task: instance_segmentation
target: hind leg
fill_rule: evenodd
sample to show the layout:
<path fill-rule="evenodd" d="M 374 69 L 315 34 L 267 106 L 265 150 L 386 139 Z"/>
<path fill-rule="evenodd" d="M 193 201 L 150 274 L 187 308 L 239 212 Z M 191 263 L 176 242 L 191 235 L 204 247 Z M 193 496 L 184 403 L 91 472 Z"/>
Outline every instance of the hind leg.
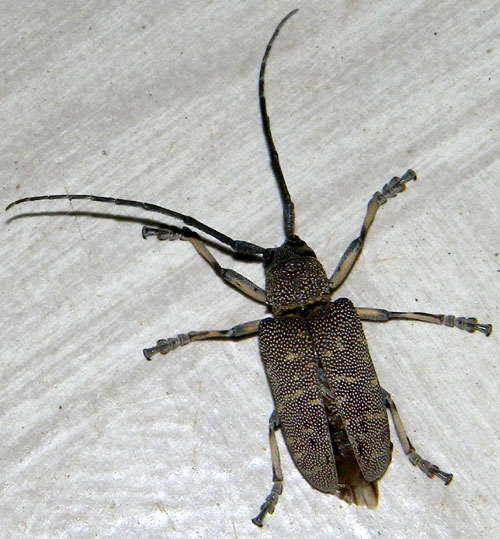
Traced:
<path fill-rule="evenodd" d="M 396 406 L 391 396 L 386 390 L 382 389 L 382 396 L 384 404 L 388 408 L 392 418 L 400 444 L 403 448 L 405 454 L 413 465 L 417 467 L 430 478 L 437 476 L 447 485 L 452 481 L 453 474 L 441 471 L 439 467 L 422 458 L 416 451 L 414 447 L 410 441 L 403 424 Z"/>
<path fill-rule="evenodd" d="M 259 514 L 251 521 L 259 527 L 263 527 L 263 520 L 267 514 L 272 514 L 274 511 L 279 499 L 279 495 L 282 493 L 283 487 L 283 477 L 280 460 L 279 450 L 277 445 L 275 433 L 280 427 L 279 418 L 274 410 L 269 419 L 269 437 L 271 452 L 272 464 L 273 484 L 270 492 L 263 504 L 261 505 Z"/>

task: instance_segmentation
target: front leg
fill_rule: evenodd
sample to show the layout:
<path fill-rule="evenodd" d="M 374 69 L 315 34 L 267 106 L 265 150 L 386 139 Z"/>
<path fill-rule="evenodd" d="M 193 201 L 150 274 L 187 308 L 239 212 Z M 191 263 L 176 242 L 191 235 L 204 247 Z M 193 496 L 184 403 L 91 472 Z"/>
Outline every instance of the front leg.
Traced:
<path fill-rule="evenodd" d="M 197 233 L 186 227 L 180 228 L 172 226 L 161 228 L 155 228 L 144 226 L 142 230 L 143 237 L 156 236 L 160 240 L 166 240 L 171 241 L 179 239 L 189 241 L 200 255 L 208 262 L 218 276 L 222 278 L 226 283 L 234 287 L 247 296 L 261 303 L 267 303 L 267 299 L 265 291 L 260 287 L 239 273 L 229 268 L 223 268 L 217 261 L 204 244 Z"/>
<path fill-rule="evenodd" d="M 405 429 L 396 406 L 390 394 L 382 388 L 382 398 L 385 405 L 389 410 L 394 424 L 399 441 L 403 449 L 405 454 L 413 465 L 418 467 L 428 478 L 438 477 L 447 485 L 452 481 L 453 475 L 443 471 L 436 465 L 424 459 L 417 453 L 408 436 Z"/>
<path fill-rule="evenodd" d="M 417 179 L 415 172 L 409 169 L 401 178 L 397 177 L 392 178 L 388 183 L 383 186 L 382 190 L 375 193 L 369 201 L 366 214 L 358 237 L 352 241 L 343 255 L 330 279 L 332 290 L 336 290 L 345 280 L 349 274 L 357 260 L 361 252 L 369 229 L 380 206 L 386 203 L 388 198 L 394 197 L 399 193 L 405 190 L 407 182 Z"/>

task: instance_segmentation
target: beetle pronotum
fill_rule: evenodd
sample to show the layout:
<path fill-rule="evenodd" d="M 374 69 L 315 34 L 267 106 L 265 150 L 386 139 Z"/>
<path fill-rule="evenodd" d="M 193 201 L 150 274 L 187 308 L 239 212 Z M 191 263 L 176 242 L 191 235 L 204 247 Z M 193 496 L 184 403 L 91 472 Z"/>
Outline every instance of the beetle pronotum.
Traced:
<path fill-rule="evenodd" d="M 417 180 L 412 170 L 392 179 L 371 197 L 358 237 L 351 242 L 332 274 L 329 278 L 311 248 L 294 233 L 294 206 L 284 178 L 271 132 L 264 91 L 264 78 L 267 60 L 274 41 L 283 25 L 298 10 L 293 10 L 279 23 L 267 45 L 261 64 L 259 79 L 259 100 L 264 134 L 269 152 L 271 167 L 278 183 L 283 204 L 285 242 L 277 248 L 266 248 L 245 241 L 235 240 L 191 217 L 154 204 L 86 194 L 46 195 L 24 198 L 11 203 L 7 208 L 26 202 L 48 199 L 89 199 L 94 201 L 136 207 L 175 218 L 228 246 L 238 253 L 259 257 L 264 264 L 266 283 L 265 290 L 233 270 L 221 267 L 196 232 L 186 227 L 181 229 L 168 225 L 161 228 L 143 227 L 143 237 L 156 236 L 159 240 L 187 239 L 224 281 L 249 297 L 269 307 L 273 316 L 236 325 L 228 330 L 193 331 L 157 341 L 157 345 L 143 350 L 148 361 L 156 353 L 166 354 L 179 346 L 205 339 L 234 339 L 259 335 L 260 348 L 275 406 L 268 423 L 273 475 L 272 489 L 252 522 L 261 527 L 266 513 L 273 513 L 284 484 L 275 432 L 281 429 L 294 462 L 305 479 L 316 489 L 336 495 L 347 502 L 374 508 L 378 501 L 377 481 L 383 476 L 391 460 L 392 445 L 390 441 L 387 408 L 392 417 L 399 440 L 408 459 L 429 477 L 437 476 L 447 485 L 453 477 L 420 456 L 409 441 L 391 395 L 379 385 L 360 321 L 384 322 L 392 320 L 414 320 L 490 334 L 491 324 L 478 324 L 476 319 L 418 312 L 393 312 L 382 309 L 354 307 L 347 298 L 332 299 L 333 293 L 341 287 L 359 257 L 369 229 L 380 206 L 404 190 L 408 182 Z"/>

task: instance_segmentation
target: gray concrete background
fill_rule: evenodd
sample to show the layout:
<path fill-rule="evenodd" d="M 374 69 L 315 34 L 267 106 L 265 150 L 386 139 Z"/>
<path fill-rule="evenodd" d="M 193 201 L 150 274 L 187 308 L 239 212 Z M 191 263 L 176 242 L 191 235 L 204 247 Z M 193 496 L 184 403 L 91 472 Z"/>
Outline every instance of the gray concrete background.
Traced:
<path fill-rule="evenodd" d="M 147 363 L 140 352 L 159 338 L 194 329 L 221 328 L 264 316 L 264 309 L 225 286 L 186 242 L 142 241 L 139 220 L 156 217 L 130 209 L 89 203 L 43 202 L 16 208 L 2 220 L 1 277 L 3 311 L 0 392 L 1 466 L 0 525 L 2 537 L 307 537 L 497 537 L 499 533 L 498 320 L 500 289 L 499 196 L 500 166 L 499 131 L 500 5 L 496 2 L 357 1 L 261 2 L 84 1 L 12 2 L 2 3 L 1 202 L 47 193 L 90 193 L 149 201 L 188 213 L 231 236 L 271 247 L 282 242 L 281 210 L 260 127 L 256 87 L 260 59 L 276 23 L 294 7 L 302 8 L 281 33 L 268 65 L 267 94 L 275 139 L 297 211 L 297 231 L 314 248 L 329 273 L 359 229 L 369 197 L 393 176 L 415 168 L 420 179 L 380 211 L 360 261 L 341 291 L 357 305 L 472 316 L 498 326 L 492 337 L 406 321 L 365 327 L 381 382 L 394 396 L 413 442 L 422 454 L 456 476 L 448 489 L 409 466 L 396 439 L 392 465 L 380 484 L 380 503 L 376 512 L 350 506 L 310 488 L 295 469 L 280 439 L 286 488 L 275 513 L 260 532 L 250 523 L 271 484 L 266 422 L 273 407 L 255 341 L 199 343 Z M 263 284 L 261 268 L 213 251 L 224 264 Z M 73 211 L 102 213 L 104 218 L 66 213 Z M 33 211 L 43 215 L 6 220 Z"/>

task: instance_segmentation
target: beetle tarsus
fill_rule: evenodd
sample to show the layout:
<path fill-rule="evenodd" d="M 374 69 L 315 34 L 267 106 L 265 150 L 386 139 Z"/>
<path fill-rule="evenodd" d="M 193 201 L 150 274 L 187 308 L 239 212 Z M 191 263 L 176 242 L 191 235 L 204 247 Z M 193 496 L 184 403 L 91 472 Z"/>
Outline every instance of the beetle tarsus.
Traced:
<path fill-rule="evenodd" d="M 171 241 L 181 239 L 186 239 L 183 233 L 182 229 L 173 226 L 168 228 L 163 229 L 152 227 L 147 226 L 143 226 L 142 231 L 142 235 L 144 239 L 151 236 L 157 236 L 158 239 L 164 241 L 164 240 Z"/>
<path fill-rule="evenodd" d="M 490 335 L 492 331 L 492 324 L 482 324 L 478 323 L 476 318 L 468 317 L 456 317 L 452 315 L 448 315 L 444 317 L 443 324 L 450 327 L 455 327 L 466 331 L 470 333 L 477 331 L 481 332 L 486 336 Z"/>
<path fill-rule="evenodd" d="M 151 360 L 152 356 L 157 353 L 166 354 L 172 351 L 181 346 L 188 344 L 191 340 L 188 334 L 180 334 L 175 337 L 170 338 L 166 339 L 161 339 L 157 341 L 157 345 L 153 347 L 144 349 L 143 352 L 147 360 Z"/>
<path fill-rule="evenodd" d="M 491 335 L 492 328 L 492 324 L 479 324 L 475 318 L 470 318 L 460 317 L 455 320 L 455 326 L 460 329 L 464 330 L 471 333 L 477 330 L 483 333 L 487 336 Z"/>
<path fill-rule="evenodd" d="M 393 177 L 388 183 L 383 186 L 381 193 L 384 198 L 390 198 L 395 197 L 399 193 L 405 190 L 406 186 L 405 185 L 407 182 L 416 180 L 417 176 L 413 170 L 409 169 L 401 178 L 397 177 Z"/>
<path fill-rule="evenodd" d="M 417 467 L 430 478 L 436 476 L 442 480 L 446 486 L 451 482 L 453 478 L 453 474 L 442 471 L 439 467 L 424 459 L 415 452 L 412 454 L 408 455 L 410 462 Z"/>
<path fill-rule="evenodd" d="M 261 505 L 259 514 L 254 518 L 253 517 L 252 521 L 256 526 L 261 527 L 263 526 L 263 520 L 268 513 L 271 514 L 273 513 L 279 500 L 279 496 L 282 492 L 283 488 L 282 481 L 274 482 L 270 493 L 266 498 L 265 502 Z"/>
<path fill-rule="evenodd" d="M 417 180 L 417 176 L 415 172 L 413 170 L 409 169 L 405 172 L 401 178 L 401 182 L 402 184 L 406 183 L 410 181 L 415 181 Z"/>

